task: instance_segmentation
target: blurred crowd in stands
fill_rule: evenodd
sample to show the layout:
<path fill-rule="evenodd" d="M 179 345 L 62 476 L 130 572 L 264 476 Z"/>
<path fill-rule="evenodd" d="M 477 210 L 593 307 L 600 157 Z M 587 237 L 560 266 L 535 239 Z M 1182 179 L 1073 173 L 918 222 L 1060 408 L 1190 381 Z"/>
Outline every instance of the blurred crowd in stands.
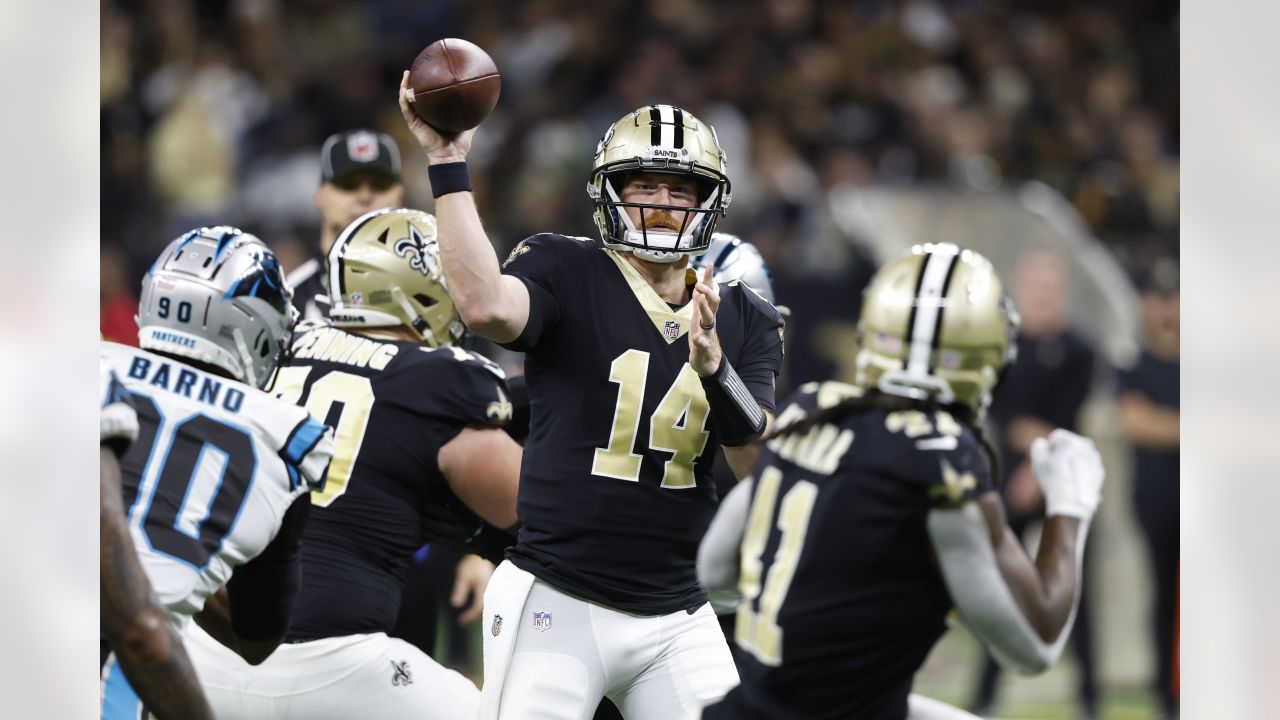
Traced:
<path fill-rule="evenodd" d="M 715 126 L 730 158 L 735 200 L 722 227 L 757 243 L 775 272 L 785 272 L 813 227 L 826 191 L 841 185 L 954 183 L 982 189 L 1038 178 L 1072 200 L 1094 234 L 1129 257 L 1176 253 L 1178 225 L 1178 44 L 1176 4 L 1152 0 L 1011 2 L 968 0 L 656 0 L 642 4 L 620 0 L 431 0 L 103 0 L 101 24 L 102 241 L 130 290 L 151 256 L 177 233 L 202 223 L 234 223 L 261 235 L 291 263 L 312 253 L 317 222 L 312 196 L 319 177 L 319 146 L 328 134 L 360 125 L 389 132 L 401 143 L 410 202 L 429 206 L 424 163 L 405 131 L 394 100 L 399 77 L 420 49 L 440 37 L 465 37 L 490 50 L 504 76 L 499 108 L 479 132 L 472 163 L 481 209 L 496 242 L 509 247 L 534 229 L 558 228 L 569 234 L 595 235 L 583 190 L 595 142 L 609 123 L 635 107 L 660 100 L 684 106 Z"/>

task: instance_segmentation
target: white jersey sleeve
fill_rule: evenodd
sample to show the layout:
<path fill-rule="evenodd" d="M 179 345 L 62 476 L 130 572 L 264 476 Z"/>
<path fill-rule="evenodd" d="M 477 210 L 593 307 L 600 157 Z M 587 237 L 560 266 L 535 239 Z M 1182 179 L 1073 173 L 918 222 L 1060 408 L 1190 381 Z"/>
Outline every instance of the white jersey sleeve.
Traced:
<path fill-rule="evenodd" d="M 138 419 L 127 392 L 112 370 L 106 357 L 100 357 L 100 390 L 99 394 L 100 416 L 100 443 L 110 442 L 121 448 L 136 440 L 138 432 Z"/>
<path fill-rule="evenodd" d="M 139 437 L 122 459 L 122 488 L 134 542 L 151 583 L 175 620 L 181 623 L 202 608 L 206 597 L 229 579 L 234 568 L 259 555 L 278 533 L 285 512 L 300 495 L 323 487 L 333 450 L 332 431 L 301 408 L 281 401 L 253 387 L 191 367 L 175 359 L 124 346 L 104 342 L 102 354 L 131 397 L 138 415 Z"/>

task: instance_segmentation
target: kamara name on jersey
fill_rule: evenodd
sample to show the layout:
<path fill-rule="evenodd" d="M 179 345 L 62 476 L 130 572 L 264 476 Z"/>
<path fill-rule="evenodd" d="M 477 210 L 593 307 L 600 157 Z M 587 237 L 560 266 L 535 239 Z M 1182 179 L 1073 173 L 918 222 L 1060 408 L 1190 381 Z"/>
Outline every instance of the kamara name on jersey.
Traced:
<path fill-rule="evenodd" d="M 384 370 L 400 349 L 394 344 L 378 342 L 330 327 L 322 327 L 304 333 L 295 339 L 293 349 L 295 358 L 343 363 L 363 368 L 367 367 L 377 370 Z"/>
<path fill-rule="evenodd" d="M 180 365 L 175 370 L 172 363 L 164 361 L 154 361 L 148 358 L 135 356 L 131 362 L 128 373 L 130 378 L 146 382 L 150 385 L 215 407 L 219 406 L 229 412 L 238 413 L 243 405 L 245 397 L 244 392 L 230 383 Z"/>

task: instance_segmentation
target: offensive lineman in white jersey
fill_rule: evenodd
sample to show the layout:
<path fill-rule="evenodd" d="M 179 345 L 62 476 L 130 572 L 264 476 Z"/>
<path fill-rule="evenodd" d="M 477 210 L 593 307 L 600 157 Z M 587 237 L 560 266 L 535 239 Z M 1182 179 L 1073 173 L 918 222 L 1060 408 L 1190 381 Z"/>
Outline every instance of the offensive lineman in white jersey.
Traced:
<path fill-rule="evenodd" d="M 299 539 L 309 508 L 309 491 L 323 487 L 332 451 L 332 432 L 302 409 L 276 399 L 261 391 L 288 343 L 296 315 L 290 306 L 291 292 L 275 256 L 260 239 L 230 227 L 197 228 L 171 242 L 143 280 L 139 317 L 140 349 L 104 342 L 101 354 L 129 392 L 139 420 L 139 435 L 121 459 L 121 488 L 133 541 L 145 572 L 172 621 L 182 629 L 193 616 L 212 635 L 252 663 L 261 663 L 284 638 L 299 582 Z M 142 704 L 109 655 L 102 673 L 103 718 L 137 718 Z"/>

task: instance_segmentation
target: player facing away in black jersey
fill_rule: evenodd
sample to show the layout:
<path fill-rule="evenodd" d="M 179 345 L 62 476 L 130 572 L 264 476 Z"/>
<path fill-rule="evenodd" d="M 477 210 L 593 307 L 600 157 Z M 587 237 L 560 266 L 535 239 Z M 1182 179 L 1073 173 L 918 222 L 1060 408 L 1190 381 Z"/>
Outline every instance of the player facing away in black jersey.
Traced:
<path fill-rule="evenodd" d="M 598 146 L 588 190 L 603 243 L 553 234 L 534 235 L 520 243 L 501 266 L 474 207 L 465 162 L 473 132 L 444 138 L 418 118 L 405 98 L 406 72 L 399 99 L 406 122 L 427 155 L 437 212 L 445 277 L 470 330 L 524 353 L 532 420 L 521 473 L 519 541 L 491 580 L 485 599 L 485 678 L 480 718 L 590 717 L 603 695 L 613 699 L 625 718 L 673 719 L 726 692 L 737 680 L 730 653 L 694 571 L 697 544 L 718 502 L 709 473 L 718 446 L 741 477 L 749 468 L 774 407 L 773 385 L 781 362 L 781 318 L 770 304 L 741 284 L 715 285 L 711 267 L 701 277 L 688 271 L 688 257 L 704 253 L 731 194 L 724 156 L 712 128 L 678 107 L 655 104 L 628 114 L 609 128 Z"/>
<path fill-rule="evenodd" d="M 480 695 L 471 680 L 441 666 L 410 643 L 388 636 L 399 614 L 406 573 L 414 552 L 435 535 L 434 523 L 442 506 L 464 505 L 495 528 L 513 527 L 521 448 L 500 428 L 512 415 L 502 371 L 488 359 L 453 346 L 463 329 L 440 274 L 434 218 L 418 210 L 384 209 L 361 216 L 337 238 L 327 258 L 332 308 L 328 322 L 305 322 L 294 336 L 291 355 L 276 377 L 275 391 L 335 426 L 335 457 L 325 489 L 313 495 L 313 511 L 303 539 L 303 583 L 287 642 L 269 662 L 251 670 L 205 642 L 193 654 L 213 707 L 220 716 L 247 717 L 267 705 L 279 716 L 315 718 L 472 718 Z"/>
<path fill-rule="evenodd" d="M 953 245 L 926 245 L 882 269 L 869 286 L 860 325 L 857 386 L 812 382 L 788 398 L 750 480 L 737 486 L 724 501 L 698 553 L 699 579 L 714 593 L 733 591 L 740 596 L 736 628 L 741 685 L 702 713 L 703 718 L 930 720 L 973 716 L 910 693 L 913 677 L 942 633 L 953 605 L 970 628 L 1008 667 L 1027 674 L 1042 671 L 1057 658 L 1075 616 L 1085 536 L 1099 498 L 1104 472 L 1091 441 L 1059 429 L 1033 448 L 1035 470 L 1050 510 L 1038 556 L 1034 565 L 1008 526 L 992 484 L 994 453 L 977 428 L 1002 370 L 1011 362 L 1016 318 L 988 261 Z"/>

